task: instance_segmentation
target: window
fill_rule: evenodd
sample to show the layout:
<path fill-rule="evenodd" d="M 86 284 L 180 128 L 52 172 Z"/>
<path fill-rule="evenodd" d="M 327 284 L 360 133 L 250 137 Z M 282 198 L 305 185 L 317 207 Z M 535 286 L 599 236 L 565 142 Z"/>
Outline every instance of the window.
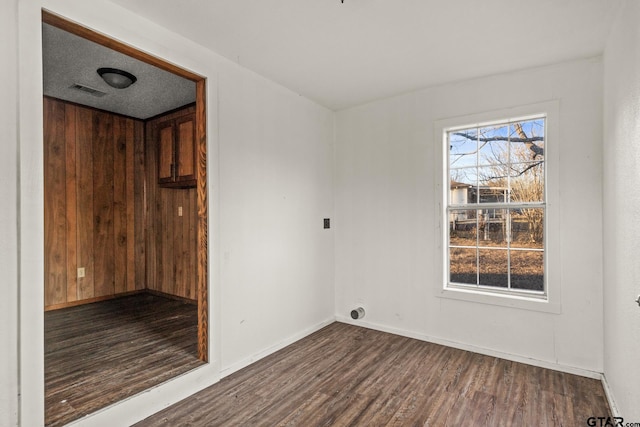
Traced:
<path fill-rule="evenodd" d="M 545 279 L 546 251 L 545 233 L 547 217 L 545 148 L 547 119 L 545 114 L 501 121 L 444 129 L 446 174 L 448 181 L 443 226 L 448 223 L 444 234 L 445 242 L 446 289 L 470 289 L 487 292 L 545 298 L 547 292 Z"/>

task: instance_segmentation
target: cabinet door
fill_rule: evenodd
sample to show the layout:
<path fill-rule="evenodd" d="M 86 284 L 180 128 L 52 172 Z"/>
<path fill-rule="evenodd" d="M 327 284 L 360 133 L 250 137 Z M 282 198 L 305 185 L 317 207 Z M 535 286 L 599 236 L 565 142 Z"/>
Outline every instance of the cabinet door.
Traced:
<path fill-rule="evenodd" d="M 158 136 L 159 144 L 158 149 L 159 153 L 158 164 L 158 175 L 159 183 L 171 183 L 174 179 L 174 130 L 173 121 L 169 121 L 160 124 L 158 127 Z"/>
<path fill-rule="evenodd" d="M 175 182 L 196 181 L 196 161 L 195 138 L 195 121 L 194 114 L 176 119 L 176 128 L 177 132 L 176 145 L 176 158 L 177 166 Z"/>

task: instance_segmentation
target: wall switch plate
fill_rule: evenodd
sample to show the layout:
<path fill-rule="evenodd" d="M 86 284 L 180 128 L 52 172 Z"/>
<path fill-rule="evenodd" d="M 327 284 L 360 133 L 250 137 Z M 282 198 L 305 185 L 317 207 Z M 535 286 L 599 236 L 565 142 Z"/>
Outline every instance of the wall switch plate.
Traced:
<path fill-rule="evenodd" d="M 178 216 L 181 217 L 183 216 L 183 210 L 182 206 L 179 206 L 178 209 Z"/>
<path fill-rule="evenodd" d="M 330 218 L 324 218 L 324 229 L 329 229 L 330 227 Z"/>
<path fill-rule="evenodd" d="M 77 269 L 77 277 L 80 278 L 84 278 L 85 276 L 85 268 L 83 267 Z"/>

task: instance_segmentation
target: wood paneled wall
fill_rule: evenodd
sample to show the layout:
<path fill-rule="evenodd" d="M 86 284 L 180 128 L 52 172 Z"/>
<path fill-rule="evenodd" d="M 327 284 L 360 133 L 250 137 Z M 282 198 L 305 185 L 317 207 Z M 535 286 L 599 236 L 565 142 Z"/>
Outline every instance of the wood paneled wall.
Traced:
<path fill-rule="evenodd" d="M 144 122 L 46 97 L 44 101 L 45 244 L 45 308 L 49 309 L 89 300 L 140 290 L 146 287 L 144 183 L 145 179 Z M 85 277 L 78 279 L 77 268 L 85 268 Z"/>
<path fill-rule="evenodd" d="M 148 289 L 192 300 L 197 300 L 197 230 L 198 226 L 197 205 L 197 188 L 179 189 L 165 188 L 158 186 L 158 123 L 195 112 L 195 105 L 148 121 L 145 128 L 146 150 L 147 204 L 146 221 L 148 225 L 146 246 L 147 256 L 146 272 Z M 182 207 L 182 216 L 179 216 L 179 207 Z"/>
<path fill-rule="evenodd" d="M 196 111 L 194 106 L 145 122 L 45 97 L 44 102 L 45 234 L 45 309 L 52 309 L 145 289 L 197 301 L 197 188 L 181 189 L 160 188 L 158 182 L 157 123 Z M 78 278 L 78 268 L 85 268 L 85 277 Z M 177 212 L 181 206 L 182 216 Z"/>

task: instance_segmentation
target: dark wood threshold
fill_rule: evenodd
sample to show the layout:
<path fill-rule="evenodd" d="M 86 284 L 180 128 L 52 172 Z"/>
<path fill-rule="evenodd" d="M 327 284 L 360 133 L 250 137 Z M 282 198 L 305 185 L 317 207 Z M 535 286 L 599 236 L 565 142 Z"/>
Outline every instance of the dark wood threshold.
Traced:
<path fill-rule="evenodd" d="M 190 304 L 197 305 L 199 301 L 154 290 L 148 289 L 132 291 L 112 295 L 97 297 L 81 300 L 65 303 L 50 305 L 45 307 L 45 312 L 48 311 L 56 310 L 73 307 L 81 305 L 110 300 L 141 294 L 149 294 Z"/>
<path fill-rule="evenodd" d="M 195 305 L 197 306 L 198 302 L 196 299 L 191 299 L 162 292 L 155 290 L 147 289 L 143 292 L 153 295 L 165 298 L 183 302 L 184 303 Z"/>
<path fill-rule="evenodd" d="M 117 294 L 97 297 L 80 300 L 64 303 L 45 306 L 45 312 L 50 311 L 73 307 L 88 304 L 116 299 L 149 292 L 145 290 L 136 290 Z"/>

